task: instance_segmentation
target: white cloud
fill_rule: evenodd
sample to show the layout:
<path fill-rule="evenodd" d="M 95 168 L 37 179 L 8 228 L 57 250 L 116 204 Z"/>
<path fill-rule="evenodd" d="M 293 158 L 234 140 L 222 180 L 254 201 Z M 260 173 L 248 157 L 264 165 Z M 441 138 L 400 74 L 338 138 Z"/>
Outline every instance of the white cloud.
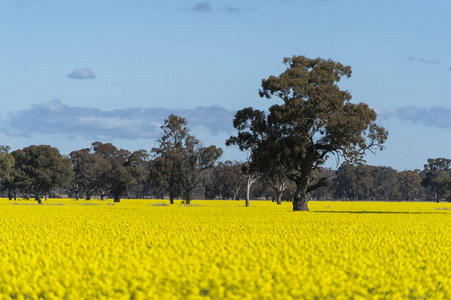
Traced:
<path fill-rule="evenodd" d="M 208 130 L 210 134 L 217 135 L 221 132 L 232 132 L 233 128 L 232 123 L 235 112 L 229 111 L 219 107 L 199 107 L 192 109 L 180 109 L 176 110 L 164 108 L 118 108 L 107 110 L 85 107 L 75 107 L 64 105 L 57 99 L 40 104 L 34 104 L 29 109 L 17 112 L 0 122 L 0 129 L 10 136 L 23 137 L 29 137 L 33 135 L 61 135 L 72 138 L 77 137 L 91 139 L 122 139 L 131 140 L 160 138 L 161 134 L 160 126 L 170 114 L 178 115 L 187 119 L 189 128 L 202 127 Z"/>
<path fill-rule="evenodd" d="M 84 69 L 79 69 L 75 70 L 70 74 L 66 77 L 73 79 L 94 79 L 95 77 L 94 73 L 89 69 L 87 68 L 82 68 Z"/>

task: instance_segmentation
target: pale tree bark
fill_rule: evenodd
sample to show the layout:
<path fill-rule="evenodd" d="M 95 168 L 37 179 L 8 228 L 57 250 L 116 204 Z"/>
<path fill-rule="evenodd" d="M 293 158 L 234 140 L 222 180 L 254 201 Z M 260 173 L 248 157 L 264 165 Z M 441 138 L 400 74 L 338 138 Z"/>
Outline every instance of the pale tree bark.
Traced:
<path fill-rule="evenodd" d="M 288 178 L 284 177 L 286 176 L 281 174 L 275 174 L 277 175 L 269 176 L 264 176 L 265 182 L 271 187 L 274 192 L 274 196 L 276 201 L 278 205 L 281 205 L 282 201 L 282 195 L 286 188 Z"/>
<path fill-rule="evenodd" d="M 232 191 L 233 196 L 233 200 L 239 200 L 239 194 L 241 190 L 241 187 L 234 187 Z"/>
<path fill-rule="evenodd" d="M 261 176 L 257 175 L 249 174 L 247 176 L 247 183 L 246 200 L 246 207 L 249 207 L 250 197 L 250 191 L 252 184 Z"/>
<path fill-rule="evenodd" d="M 275 192 L 276 196 L 277 205 L 281 205 L 282 203 L 282 198 L 283 192 L 285 188 L 284 188 L 280 190 L 276 190 Z"/>

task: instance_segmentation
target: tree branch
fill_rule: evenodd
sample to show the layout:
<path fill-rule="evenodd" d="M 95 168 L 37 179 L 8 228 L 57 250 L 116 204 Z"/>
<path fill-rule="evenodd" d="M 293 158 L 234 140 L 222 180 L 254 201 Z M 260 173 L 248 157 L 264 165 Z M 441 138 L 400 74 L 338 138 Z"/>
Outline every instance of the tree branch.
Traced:
<path fill-rule="evenodd" d="M 322 177 L 313 185 L 309 186 L 307 189 L 307 193 L 312 192 L 314 190 L 318 189 L 318 188 L 323 186 L 327 186 L 326 180 L 330 177 Z"/>

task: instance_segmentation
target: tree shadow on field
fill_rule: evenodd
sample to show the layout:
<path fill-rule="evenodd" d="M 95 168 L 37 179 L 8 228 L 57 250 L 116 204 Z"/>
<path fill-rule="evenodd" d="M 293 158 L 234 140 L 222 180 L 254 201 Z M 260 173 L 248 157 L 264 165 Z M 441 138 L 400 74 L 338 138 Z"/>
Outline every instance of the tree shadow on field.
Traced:
<path fill-rule="evenodd" d="M 437 211 L 414 212 L 391 211 L 326 211 L 322 210 L 316 211 L 317 210 L 311 212 L 322 213 L 342 213 L 361 214 L 451 214 L 451 212 Z"/>

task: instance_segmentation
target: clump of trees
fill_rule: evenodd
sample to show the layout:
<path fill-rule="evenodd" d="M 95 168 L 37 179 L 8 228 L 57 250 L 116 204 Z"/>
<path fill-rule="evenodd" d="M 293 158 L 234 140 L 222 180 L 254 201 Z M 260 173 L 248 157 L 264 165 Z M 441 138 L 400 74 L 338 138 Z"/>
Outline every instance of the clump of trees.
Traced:
<path fill-rule="evenodd" d="M 371 166 L 363 164 L 355 164 L 345 163 L 336 171 L 335 176 L 328 190 L 329 195 L 336 199 L 345 199 L 353 201 L 361 200 L 396 201 L 403 200 L 410 201 L 424 199 L 426 194 L 422 185 L 421 185 L 423 173 L 419 170 L 399 172 L 391 167 L 379 166 Z"/>
<path fill-rule="evenodd" d="M 47 201 L 49 192 L 60 187 L 64 186 L 69 183 L 72 177 L 72 173 L 70 159 L 63 157 L 57 149 L 46 145 L 33 145 L 20 150 L 16 150 L 11 153 L 14 160 L 14 178 L 12 181 L 13 187 L 21 188 L 32 194 L 37 202 L 41 204 L 41 196 L 44 195 Z"/>
<path fill-rule="evenodd" d="M 70 152 L 70 158 L 72 162 L 74 177 L 70 187 L 70 192 L 78 199 L 83 194 L 88 201 L 96 193 L 100 194 L 102 200 L 107 194 L 112 195 L 114 202 L 120 202 L 120 198 L 126 193 L 128 189 L 135 185 L 142 175 L 138 165 L 134 164 L 143 152 L 140 151 L 131 152 L 127 150 L 117 148 L 110 143 L 96 142 L 92 144 L 92 148 L 87 148 L 76 151 Z"/>
<path fill-rule="evenodd" d="M 110 196 L 116 202 L 120 202 L 121 197 L 133 195 L 137 198 L 143 198 L 150 195 L 161 198 L 168 194 L 172 205 L 175 198 L 181 196 L 189 205 L 196 189 L 205 187 L 222 153 L 222 149 L 215 146 L 204 147 L 199 140 L 190 134 L 186 119 L 171 114 L 161 127 L 163 131 L 162 137 L 158 141 L 158 146 L 153 148 L 150 152 L 142 149 L 134 152 L 124 149 L 119 149 L 110 143 L 93 142 L 90 147 L 74 151 L 67 157 L 61 155 L 58 149 L 47 145 L 34 145 L 9 153 L 10 148 L 6 146 L 0 147 L 0 177 L 2 190 L 7 192 L 10 199 L 14 198 L 17 191 L 33 196 L 38 203 L 42 204 L 41 197 L 45 196 L 47 201 L 49 193 L 57 194 L 63 193 L 77 199 L 82 198 L 89 200 L 96 195 L 103 199 Z"/>
<path fill-rule="evenodd" d="M 446 198 L 451 202 L 451 159 L 441 158 L 437 158 L 435 159 L 428 159 L 427 163 L 424 167 L 424 175 L 421 183 L 423 187 L 425 187 L 428 198 L 439 202 L 441 198 Z"/>
<path fill-rule="evenodd" d="M 193 197 L 194 190 L 205 183 L 211 170 L 215 165 L 222 154 L 222 149 L 212 145 L 205 148 L 199 140 L 189 133 L 186 119 L 172 114 L 163 122 L 165 123 L 161 127 L 163 131 L 163 135 L 157 142 L 158 146 L 152 149 L 154 157 L 150 174 L 150 182 L 157 188 L 168 191 L 171 205 L 175 198 L 181 194 L 188 205 Z"/>
<path fill-rule="evenodd" d="M 0 147 L 0 176 L 2 193 L 12 199 L 19 193 L 27 197 L 32 196 L 41 204 L 41 198 L 62 195 L 72 197 L 76 199 L 111 198 L 118 202 L 120 198 L 170 198 L 170 190 L 167 183 L 170 179 L 172 163 L 166 166 L 162 157 L 150 151 L 141 150 L 132 152 L 117 148 L 111 144 L 95 142 L 91 147 L 71 152 L 69 157 L 62 156 L 57 149 L 49 146 L 32 146 L 11 152 L 7 146 Z M 392 168 L 383 166 L 372 166 L 361 163 L 344 163 L 336 170 L 320 167 L 317 176 L 327 178 L 322 186 L 309 193 L 311 199 L 319 200 L 378 201 L 451 201 L 451 159 L 438 158 L 429 159 L 423 170 L 408 170 L 400 172 Z M 178 194 L 173 198 L 182 197 L 188 204 L 190 199 L 226 199 L 235 200 L 246 199 L 248 193 L 251 199 L 269 200 L 279 204 L 283 201 L 292 201 L 298 186 L 280 173 L 273 175 L 264 174 L 258 177 L 248 191 L 248 162 L 222 161 L 205 159 L 211 163 L 195 165 L 195 186 L 193 190 L 182 181 L 180 169 L 173 170 L 179 181 L 173 181 L 174 187 Z M 180 168 L 190 167 L 193 171 L 193 162 Z M 184 180 L 191 180 L 187 176 Z"/>

